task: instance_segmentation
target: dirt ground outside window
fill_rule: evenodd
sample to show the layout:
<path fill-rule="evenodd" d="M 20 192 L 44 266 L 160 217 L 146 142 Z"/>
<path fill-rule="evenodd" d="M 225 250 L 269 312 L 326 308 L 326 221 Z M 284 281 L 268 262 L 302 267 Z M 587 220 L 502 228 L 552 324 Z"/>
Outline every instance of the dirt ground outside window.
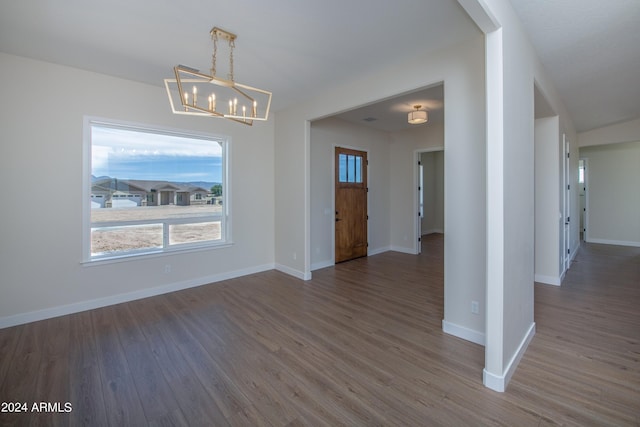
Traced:
<path fill-rule="evenodd" d="M 163 243 L 163 227 L 158 223 L 141 225 L 103 228 L 93 229 L 91 235 L 91 254 L 93 255 L 143 249 L 161 248 Z M 92 223 L 128 221 L 158 221 L 188 218 L 199 219 L 222 212 L 222 205 L 205 205 L 183 206 L 168 205 L 164 206 L 132 207 L 126 208 L 99 208 L 91 210 L 91 219 Z M 169 225 L 169 244 L 195 243 L 212 240 L 219 240 L 221 236 L 221 221 Z"/>

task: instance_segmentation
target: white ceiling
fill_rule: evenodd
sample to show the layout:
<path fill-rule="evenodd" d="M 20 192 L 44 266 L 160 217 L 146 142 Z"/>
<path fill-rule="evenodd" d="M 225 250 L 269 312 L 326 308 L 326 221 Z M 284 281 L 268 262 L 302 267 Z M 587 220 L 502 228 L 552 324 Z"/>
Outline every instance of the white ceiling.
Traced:
<path fill-rule="evenodd" d="M 640 117 L 640 0 L 510 0 L 533 43 L 543 64 L 548 72 L 572 118 L 576 129 L 580 132 Z"/>
<path fill-rule="evenodd" d="M 80 0 L 0 0 L 0 51 L 62 64 L 161 86 L 164 78 L 172 77 L 172 67 L 181 64 L 209 71 L 212 49 L 209 30 L 216 25 L 237 35 L 234 63 L 236 81 L 273 91 L 273 110 L 285 108 L 305 98 L 319 94 L 339 81 L 343 82 L 363 76 L 380 66 L 411 58 L 416 52 L 416 45 L 423 53 L 459 42 L 479 32 L 456 0 L 328 0 L 318 1 L 282 0 L 241 0 L 227 1 L 207 0 L 118 0 L 102 1 Z M 219 65 L 228 63 L 226 57 L 218 59 Z"/>
<path fill-rule="evenodd" d="M 391 132 L 399 131 L 418 126 L 428 126 L 435 123 L 440 123 L 444 121 L 444 87 L 442 83 L 413 92 L 400 95 L 349 111 L 338 114 L 335 117 L 357 124 L 384 131 Z M 422 109 L 428 111 L 428 122 L 420 125 L 414 125 L 408 124 L 408 112 L 413 110 L 415 105 L 420 105 Z"/>
<path fill-rule="evenodd" d="M 323 92 L 337 81 L 355 80 L 382 65 L 409 59 L 419 50 L 426 53 L 452 45 L 476 34 L 478 30 L 455 0 L 329 0 L 311 2 L 296 0 L 237 0 L 232 2 L 213 0 L 113 0 L 100 2 L 88 0 L 0 0 L 0 51 L 70 66 L 161 86 L 164 78 L 171 77 L 172 67 L 179 63 L 203 70 L 209 70 L 212 45 L 208 35 L 211 27 L 218 26 L 237 34 L 235 57 L 235 76 L 237 81 L 273 91 L 273 107 L 276 111 Z M 587 0 L 512 0 L 580 131 L 640 116 L 639 0 L 609 0 L 602 2 Z M 377 126 L 385 121 L 384 107 L 364 115 L 378 116 Z M 392 102 L 411 105 L 415 100 L 410 96 Z M 412 96 L 431 102 L 432 92 Z M 432 112 L 433 121 L 440 113 Z"/>

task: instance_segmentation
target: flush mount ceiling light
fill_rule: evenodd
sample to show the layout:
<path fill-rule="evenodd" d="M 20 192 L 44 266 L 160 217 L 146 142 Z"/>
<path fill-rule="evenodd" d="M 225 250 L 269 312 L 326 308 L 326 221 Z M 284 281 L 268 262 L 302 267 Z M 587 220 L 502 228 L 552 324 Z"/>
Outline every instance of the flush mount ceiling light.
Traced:
<path fill-rule="evenodd" d="M 420 124 L 424 123 L 428 121 L 428 115 L 427 111 L 423 110 L 421 110 L 422 106 L 423 105 L 414 105 L 415 111 L 412 111 L 408 113 L 408 123 L 413 124 Z"/>
<path fill-rule="evenodd" d="M 268 117 L 272 94 L 271 92 L 235 82 L 233 71 L 233 51 L 235 44 L 236 35 L 216 27 L 210 31 L 213 47 L 212 64 L 209 76 L 196 69 L 182 65 L 174 67 L 175 79 L 165 79 L 165 85 L 173 113 L 197 116 L 224 118 L 248 125 L 252 125 L 254 120 L 266 121 Z M 216 64 L 219 39 L 227 40 L 229 49 L 229 72 L 227 80 L 216 76 Z"/>

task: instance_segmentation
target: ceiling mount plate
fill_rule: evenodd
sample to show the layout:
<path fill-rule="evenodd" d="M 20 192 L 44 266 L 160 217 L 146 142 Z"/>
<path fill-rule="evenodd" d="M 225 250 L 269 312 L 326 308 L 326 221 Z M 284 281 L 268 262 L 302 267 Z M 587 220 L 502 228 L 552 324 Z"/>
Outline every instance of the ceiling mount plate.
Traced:
<path fill-rule="evenodd" d="M 210 33 L 212 37 L 216 36 L 219 38 L 224 39 L 229 41 L 233 41 L 235 40 L 237 36 L 236 35 L 225 30 L 221 29 L 217 27 L 213 27 Z"/>

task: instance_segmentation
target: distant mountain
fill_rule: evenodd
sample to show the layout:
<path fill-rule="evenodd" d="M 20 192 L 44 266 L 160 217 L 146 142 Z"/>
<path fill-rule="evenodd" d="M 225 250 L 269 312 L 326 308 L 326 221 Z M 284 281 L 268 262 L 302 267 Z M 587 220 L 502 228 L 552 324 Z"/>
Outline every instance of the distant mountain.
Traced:
<path fill-rule="evenodd" d="M 173 183 L 185 186 L 192 186 L 201 187 L 205 189 L 209 190 L 215 185 L 221 183 L 217 182 L 213 182 L 199 181 L 188 182 L 168 181 Z M 91 174 L 91 179 L 92 183 L 97 181 L 114 179 L 109 176 L 101 176 L 97 177 Z M 144 181 L 143 179 L 138 181 Z"/>
<path fill-rule="evenodd" d="M 94 182 L 101 180 L 109 179 L 112 177 L 107 176 L 103 176 L 97 177 L 93 175 L 91 175 L 91 181 Z"/>
<path fill-rule="evenodd" d="M 205 189 L 210 190 L 213 185 L 220 184 L 220 183 L 215 182 L 195 181 L 194 182 L 180 183 L 178 184 L 185 184 L 193 186 L 201 187 Z"/>

